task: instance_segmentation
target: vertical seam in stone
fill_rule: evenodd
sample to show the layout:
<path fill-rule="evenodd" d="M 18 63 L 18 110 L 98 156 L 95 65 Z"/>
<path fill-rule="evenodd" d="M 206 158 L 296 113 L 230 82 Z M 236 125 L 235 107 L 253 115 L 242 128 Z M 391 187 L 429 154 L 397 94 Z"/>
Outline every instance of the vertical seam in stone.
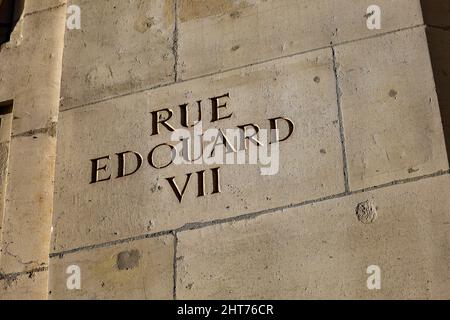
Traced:
<path fill-rule="evenodd" d="M 0 212 L 0 268 L 0 279 L 2 275 L 1 271 L 2 269 L 3 243 L 3 231 L 5 230 L 5 226 L 7 214 L 6 207 L 7 202 L 6 202 L 8 187 L 8 181 L 9 173 L 8 175 L 9 168 L 9 164 L 10 166 L 9 160 L 11 152 L 10 147 L 11 149 L 11 142 L 9 142 L 7 148 L 7 155 L 5 161 L 5 168 L 4 172 L 5 176 L 3 182 L 2 190 L 3 195 L 1 198 L 0 208 L 2 208 L 2 212 Z"/>
<path fill-rule="evenodd" d="M 343 165 L 344 180 L 345 188 L 345 193 L 348 194 L 350 193 L 349 179 L 348 170 L 348 162 L 345 141 L 345 135 L 343 121 L 343 116 L 341 104 L 341 91 L 339 83 L 338 68 L 336 58 L 336 54 L 334 46 L 331 46 L 332 51 L 333 63 L 333 68 L 335 77 L 336 89 L 337 101 L 338 113 L 338 117 L 340 133 L 340 137 L 342 149 Z"/>
<path fill-rule="evenodd" d="M 174 0 L 174 24 L 173 41 L 173 45 L 172 50 L 174 57 L 174 66 L 173 70 L 174 74 L 174 81 L 177 82 L 179 81 L 178 76 L 178 0 Z"/>
<path fill-rule="evenodd" d="M 177 251 L 178 241 L 178 237 L 176 232 L 173 233 L 174 239 L 174 247 L 173 266 L 173 300 L 177 300 Z"/>
<path fill-rule="evenodd" d="M 8 133 L 9 137 L 9 142 L 4 142 L 1 144 L 6 145 L 6 156 L 3 164 L 4 168 L 4 179 L 0 184 L 2 196 L 0 199 L 1 202 L 0 205 L 2 212 L 0 212 L 0 280 L 2 280 L 2 274 L 3 266 L 2 262 L 4 254 L 8 254 L 7 249 L 7 245 L 4 249 L 3 236 L 3 232 L 6 230 L 5 225 L 7 217 L 7 200 L 9 176 L 10 162 L 12 142 L 12 122 Z M 6 103 L 12 110 L 8 110 L 12 118 L 14 117 L 14 101 L 12 100 Z M 1 120 L 0 123 L 1 126 Z"/>

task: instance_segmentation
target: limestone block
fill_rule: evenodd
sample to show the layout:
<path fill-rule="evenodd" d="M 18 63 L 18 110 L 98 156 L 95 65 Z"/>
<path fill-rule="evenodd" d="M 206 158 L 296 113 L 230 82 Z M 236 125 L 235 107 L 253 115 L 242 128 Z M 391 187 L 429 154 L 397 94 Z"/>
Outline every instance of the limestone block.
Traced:
<path fill-rule="evenodd" d="M 177 253 L 177 299 L 183 299 L 429 299 L 450 299 L 450 289 L 449 258 L 450 254 L 450 222 L 448 189 L 450 184 L 450 177 L 446 175 L 411 183 L 398 185 L 390 187 L 269 214 L 251 220 L 235 222 L 179 233 Z M 367 274 L 369 266 L 379 266 L 381 290 L 368 290 L 367 281 L 372 274 Z M 364 203 L 369 203 L 376 212 L 376 219 L 367 224 L 358 220 L 358 212 Z"/>
<path fill-rule="evenodd" d="M 178 71 L 179 78 L 185 79 L 242 66 L 278 57 L 328 46 L 332 43 L 339 43 L 368 37 L 382 33 L 422 24 L 423 22 L 419 0 L 379 0 L 376 4 L 382 9 L 382 24 L 380 30 L 368 30 L 367 25 L 367 8 L 374 3 L 370 0 L 342 0 L 338 1 L 320 0 L 253 0 L 249 1 L 217 0 L 180 0 L 178 6 L 179 15 L 178 32 L 178 52 L 179 56 Z"/>
<path fill-rule="evenodd" d="M 384 36 L 342 45 L 336 47 L 336 57 L 338 66 L 344 129 L 349 168 L 350 188 L 355 190 L 403 179 L 429 174 L 448 169 L 448 163 L 438 103 L 425 33 L 422 26 Z"/>
<path fill-rule="evenodd" d="M 11 129 L 12 121 L 11 104 L 7 104 L 3 105 L 0 104 L 0 242 L 2 237 L 1 235 L 3 228 L 3 218 L 5 206 L 5 198 L 7 187 L 7 177 L 10 146 L 11 136 Z"/>
<path fill-rule="evenodd" d="M 337 194 L 344 191 L 342 155 L 337 112 L 336 89 L 331 49 L 316 52 L 228 72 L 210 77 L 181 83 L 63 112 L 60 116 L 55 192 L 53 252 L 57 252 L 134 236 L 179 228 L 187 224 L 222 219 Z M 294 123 L 292 135 L 280 144 L 279 170 L 276 174 L 263 176 L 260 169 L 268 165 L 232 164 L 219 165 L 199 164 L 172 165 L 158 170 L 149 165 L 148 156 L 153 149 L 163 143 L 171 143 L 171 131 L 161 126 L 159 135 L 153 135 L 152 112 L 166 108 L 173 109 L 173 116 L 168 123 L 180 129 L 181 110 L 178 106 L 189 103 L 190 125 L 196 118 L 197 103 L 201 99 L 203 130 L 211 128 L 234 129 L 241 125 L 256 124 L 262 129 L 269 129 L 270 119 L 284 116 Z M 142 156 L 142 166 L 135 174 L 117 179 L 119 167 L 117 152 L 136 151 Z M 224 96 L 219 103 L 228 105 L 219 112 L 225 119 L 212 123 L 212 97 Z M 156 150 L 157 167 L 170 163 L 170 150 L 167 146 Z M 93 159 L 110 156 L 98 162 L 98 168 L 107 165 L 106 171 L 100 169 L 97 180 L 112 179 L 92 183 Z M 205 170 L 205 196 L 199 196 L 198 172 Z M 186 185 L 184 196 L 180 202 L 168 179 L 174 177 L 180 191 Z M 219 167 L 221 193 L 214 192 L 214 169 Z M 136 156 L 128 153 L 129 173 L 137 167 Z M 280 137 L 287 137 L 287 125 L 280 123 Z M 158 115 L 163 118 L 168 116 L 164 112 Z M 273 158 L 274 170 L 276 162 Z"/>
<path fill-rule="evenodd" d="M 173 33 L 174 29 L 174 5 L 173 0 L 162 1 L 156 0 L 146 1 L 132 0 L 128 1 L 116 0 L 112 1 L 100 0 L 75 0 L 68 3 L 80 6 L 81 12 L 81 30 L 70 30 L 66 31 L 63 65 L 61 109 L 66 109 L 109 97 L 153 87 L 174 81 Z"/>
<path fill-rule="evenodd" d="M 17 135 L 31 130 L 51 127 L 57 120 L 58 115 L 62 57 L 65 20 L 65 7 L 41 12 L 23 18 L 20 44 L 3 47 L 0 53 L 0 61 L 8 61 L 8 63 L 0 63 L 0 102 L 10 99 L 14 100 L 12 135 Z"/>
<path fill-rule="evenodd" d="M 49 298 L 58 300 L 65 299 L 161 299 L 173 299 L 173 272 L 174 240 L 173 236 L 162 236 L 164 237 L 141 240 L 134 242 L 77 252 L 65 255 L 61 258 L 57 257 L 52 258 L 50 266 Z M 73 288 L 74 279 L 70 279 L 71 275 L 76 275 L 71 266 L 79 266 L 80 276 L 80 289 L 69 290 L 67 285 L 69 281 L 69 287 Z M 69 267 L 69 275 L 67 272 Z"/>
<path fill-rule="evenodd" d="M 10 144 L 8 174 L 8 183 L 5 198 L 5 211 L 2 229 L 0 268 L 0 272 L 5 274 L 29 271 L 47 265 L 48 260 L 53 202 L 53 179 L 55 156 L 56 138 L 47 133 L 30 136 L 18 137 L 12 139 Z"/>

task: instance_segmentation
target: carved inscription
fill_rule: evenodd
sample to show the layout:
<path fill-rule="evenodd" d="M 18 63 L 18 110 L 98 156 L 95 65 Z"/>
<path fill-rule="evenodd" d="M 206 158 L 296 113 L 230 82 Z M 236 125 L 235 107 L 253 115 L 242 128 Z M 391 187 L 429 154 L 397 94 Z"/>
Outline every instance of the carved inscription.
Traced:
<path fill-rule="evenodd" d="M 227 154 L 236 154 L 248 151 L 253 148 L 266 148 L 270 145 L 278 144 L 289 139 L 293 134 L 295 127 L 293 121 L 284 115 L 268 119 L 264 125 L 269 134 L 262 140 L 261 135 L 261 124 L 249 123 L 235 126 L 234 130 L 238 132 L 238 136 L 229 134 L 230 129 L 216 129 L 213 139 L 207 139 L 208 145 L 201 144 L 201 154 L 191 158 L 190 152 L 186 154 L 177 149 L 178 145 L 186 146 L 187 151 L 191 142 L 187 139 L 180 138 L 177 142 L 171 141 L 158 144 L 145 154 L 130 150 L 120 152 L 91 159 L 91 171 L 90 184 L 94 185 L 101 182 L 111 181 L 132 176 L 141 170 L 146 164 L 156 170 L 163 170 L 179 163 L 173 159 L 182 152 L 185 156 L 183 164 L 198 164 L 198 160 L 202 157 L 210 158 L 214 157 L 219 148 L 225 149 Z M 148 136 L 152 137 L 164 134 L 172 134 L 174 137 L 177 130 L 195 128 L 204 121 L 217 125 L 222 121 L 233 117 L 233 113 L 227 106 L 231 98 L 229 92 L 219 96 L 180 105 L 176 109 L 164 108 L 150 113 L 151 129 Z M 209 169 L 189 173 L 184 176 L 169 176 L 165 179 L 176 199 L 181 203 L 189 184 L 197 183 L 197 198 L 221 193 L 221 166 L 215 166 Z M 203 110 L 207 107 L 211 108 L 209 119 L 204 119 Z M 167 154 L 163 161 L 156 155 Z M 113 160 L 116 173 L 111 171 Z M 178 121 L 175 120 L 174 113 L 178 112 L 177 116 Z M 280 133 L 280 127 L 284 127 L 283 134 Z M 194 119 L 189 118 L 191 114 L 195 114 Z M 197 136 L 206 137 L 203 132 Z M 211 185 L 206 185 L 206 181 L 210 181 Z"/>

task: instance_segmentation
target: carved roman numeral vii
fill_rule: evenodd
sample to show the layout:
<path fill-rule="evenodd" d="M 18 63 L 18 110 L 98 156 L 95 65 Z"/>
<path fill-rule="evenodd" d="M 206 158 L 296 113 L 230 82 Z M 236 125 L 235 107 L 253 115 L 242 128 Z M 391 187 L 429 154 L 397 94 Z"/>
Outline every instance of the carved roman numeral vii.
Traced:
<path fill-rule="evenodd" d="M 197 176 L 197 191 L 198 189 L 197 197 L 203 197 L 207 194 L 206 191 L 206 171 L 202 170 L 195 173 L 191 173 L 186 174 L 184 182 L 182 188 L 179 187 L 176 181 L 175 182 L 176 177 L 166 178 L 179 202 L 181 203 L 186 191 L 189 184 L 194 174 Z M 220 182 L 220 167 L 211 169 L 210 170 L 212 178 L 212 190 L 210 194 L 216 194 L 221 193 Z"/>

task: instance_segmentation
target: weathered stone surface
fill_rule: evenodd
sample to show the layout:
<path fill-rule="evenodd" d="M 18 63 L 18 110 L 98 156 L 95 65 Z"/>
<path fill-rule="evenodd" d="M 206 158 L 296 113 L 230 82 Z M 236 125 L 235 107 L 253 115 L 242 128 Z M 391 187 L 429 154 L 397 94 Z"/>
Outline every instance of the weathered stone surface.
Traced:
<path fill-rule="evenodd" d="M 8 163 L 9 147 L 9 143 L 1 143 L 0 146 L 0 242 L 1 240 L 1 235 L 3 227 L 3 219 L 5 204 L 5 196 L 7 185 L 7 173 Z"/>
<path fill-rule="evenodd" d="M 450 276 L 448 272 L 450 265 L 450 222 L 448 189 L 450 184 L 449 175 L 377 190 L 270 214 L 251 220 L 213 226 L 198 230 L 179 233 L 177 255 L 177 299 L 184 299 L 342 299 L 346 298 L 379 299 L 410 299 L 425 298 L 448 299 L 450 295 Z M 355 213 L 358 204 L 369 199 L 378 207 L 378 218 L 373 224 L 364 224 L 359 221 Z M 367 268 L 373 265 L 379 266 L 381 270 L 381 290 L 371 291 L 367 289 Z"/>
<path fill-rule="evenodd" d="M 56 147 L 56 139 L 48 134 L 40 134 L 31 136 L 13 138 L 10 144 L 8 174 L 8 184 L 5 199 L 5 211 L 2 231 L 0 265 L 0 272 L 5 274 L 29 271 L 48 264 L 49 245 L 51 236 L 50 231 L 53 203 L 53 181 L 50 177 L 54 174 L 54 151 Z"/>
<path fill-rule="evenodd" d="M 49 298 L 54 299 L 173 299 L 173 272 L 174 240 L 173 236 L 164 236 L 159 238 L 146 239 L 118 245 L 67 254 L 62 258 L 56 257 L 51 259 L 50 267 Z M 77 265 L 81 272 L 81 290 L 68 290 L 67 285 L 67 279 L 72 275 L 66 273 L 68 267 Z"/>
<path fill-rule="evenodd" d="M 0 120 L 0 241 L 1 243 L 3 224 L 3 219 L 5 207 L 5 199 L 7 187 L 7 176 L 8 170 L 9 154 L 11 135 L 12 117 L 12 113 L 8 113 L 12 107 L 10 103 L 4 105 L 0 105 L 0 113 L 1 111 Z"/>
<path fill-rule="evenodd" d="M 349 168 L 350 188 L 355 190 L 407 178 L 429 174 L 448 169 L 448 162 L 434 81 L 424 29 L 420 27 L 375 38 L 335 47 L 338 66 L 344 127 Z"/>
<path fill-rule="evenodd" d="M 399 29 L 423 24 L 419 0 L 381 0 L 376 3 L 382 9 L 382 30 L 368 30 L 366 14 L 367 8 L 374 3 L 369 0 L 342 0 L 338 1 L 320 0 L 253 0 L 249 1 L 217 0 L 181 0 L 178 5 L 179 15 L 178 37 L 179 53 L 178 73 L 180 78 L 186 79 L 287 55 L 319 48 L 335 43 L 359 39 Z"/>
<path fill-rule="evenodd" d="M 0 50 L 0 61 L 8 61 L 8 63 L 0 63 L 0 102 L 14 99 L 14 108 L 13 113 L 14 117 L 11 135 L 17 135 L 35 129 L 47 128 L 57 121 L 59 105 L 62 58 L 65 20 L 65 7 L 41 12 L 24 17 L 19 30 L 15 30 L 18 43 L 9 44 Z"/>
<path fill-rule="evenodd" d="M 11 109 L 11 105 L 7 105 L 9 106 L 0 106 L 0 144 L 9 144 L 9 143 L 11 139 L 12 121 L 13 115 L 10 111 L 9 113 L 7 112 Z M 1 157 L 3 161 L 3 154 Z"/>
<path fill-rule="evenodd" d="M 325 50 L 230 72 L 207 78 L 182 83 L 116 99 L 94 105 L 61 113 L 58 137 L 59 146 L 55 195 L 54 233 L 52 250 L 57 252 L 82 246 L 180 227 L 188 223 L 210 221 L 296 203 L 344 192 L 342 153 L 339 135 L 335 82 L 331 50 Z M 258 165 L 220 165 L 222 194 L 212 194 L 211 169 L 218 165 L 174 165 L 157 171 L 148 164 L 147 156 L 152 149 L 162 143 L 170 142 L 170 132 L 163 127 L 159 136 L 152 136 L 152 112 L 166 107 L 174 110 L 172 125 L 180 128 L 179 104 L 193 103 L 202 100 L 204 130 L 213 126 L 226 130 L 250 123 L 256 123 L 263 129 L 269 129 L 268 119 L 281 116 L 289 117 L 296 125 L 292 136 L 280 145 L 280 171 L 275 176 L 262 176 Z M 116 152 L 137 151 L 143 156 L 142 169 L 132 176 L 116 179 L 118 166 Z M 92 160 L 107 155 L 111 157 L 107 173 L 100 173 L 99 177 L 104 178 L 111 174 L 112 180 L 91 184 Z M 210 98 L 228 94 L 227 108 L 220 111 L 223 116 L 232 113 L 230 118 L 211 124 L 212 114 Z M 174 176 L 181 189 L 188 173 L 194 173 L 180 204 L 167 179 Z M 197 178 L 194 172 L 207 169 L 205 175 L 206 197 L 198 197 Z"/>
<path fill-rule="evenodd" d="M 54 164 L 56 148 L 55 129 L 59 106 L 62 57 L 66 13 L 64 5 L 53 7 L 54 1 L 26 1 L 23 16 L 10 36 L 12 40 L 0 47 L 0 103 L 13 99 L 13 112 L 6 117 L 12 118 L 12 123 L 2 120 L 2 161 L 9 156 L 9 165 L 3 172 L 2 180 L 5 184 L 1 196 L 5 200 L 4 205 L 0 205 L 2 212 L 0 255 L 0 269 L 1 277 L 7 274 L 1 282 L 1 299 L 43 299 L 47 297 L 47 272 L 40 272 L 33 274 L 17 275 L 26 271 L 33 271 L 48 264 L 49 246 L 51 234 L 51 218 L 53 203 L 53 188 Z"/>
<path fill-rule="evenodd" d="M 25 273 L 47 269 L 51 243 L 50 290 L 51 299 L 172 299 L 175 280 L 180 298 L 450 298 L 449 260 L 450 250 L 448 175 L 413 179 L 448 168 L 444 137 L 449 137 L 448 0 L 377 0 L 381 10 L 381 30 L 370 30 L 366 27 L 367 7 L 374 4 L 373 0 L 68 0 L 81 8 L 81 30 L 66 30 L 66 0 L 26 0 L 23 16 L 11 36 L 11 41 L 0 46 L 0 107 L 14 99 L 12 115 L 0 112 L 0 299 L 47 298 L 47 270 L 33 274 Z M 252 122 L 269 129 L 271 117 L 285 116 L 295 122 L 293 135 L 281 144 L 280 172 L 274 176 L 260 176 L 260 165 L 173 165 L 163 169 L 152 168 L 148 160 L 149 152 L 160 143 L 170 142 L 170 133 L 162 126 L 158 135 L 152 134 L 152 112 L 169 107 L 174 113 L 169 123 L 180 128 L 180 106 L 189 102 L 191 122 L 197 101 L 201 100 L 204 129 L 215 127 L 229 129 Z M 119 152 L 136 151 L 142 155 L 142 166 L 138 172 L 120 178 Z M 355 190 L 384 184 L 381 188 L 343 195 L 345 184 L 338 105 L 341 100 L 350 189 Z M 51 229 L 56 128 L 60 103 L 62 114 L 59 129 L 59 153 L 54 222 Z M 371 265 L 381 266 L 382 291 L 367 291 L 367 269 Z M 67 266 L 81 266 L 81 291 L 67 289 Z M 219 114 L 232 116 L 212 123 L 214 98 L 226 94 L 227 108 L 221 108 Z M 436 97 L 429 55 L 422 26 L 421 3 L 429 30 L 429 41 L 438 96 Z M 92 160 L 108 155 L 110 159 L 100 159 L 97 179 L 111 175 L 111 179 L 92 184 Z M 213 170 L 220 166 L 220 192 L 213 189 Z M 129 172 L 137 162 L 126 152 L 125 171 Z M 205 170 L 205 195 L 199 191 L 201 170 Z M 184 197 L 175 195 L 174 188 L 182 187 L 188 176 Z M 408 179 L 409 183 L 388 187 L 390 181 Z M 168 154 L 158 149 L 157 162 L 164 161 Z M 179 235 L 179 249 L 174 248 L 175 240 L 170 230 Z M 443 136 L 437 99 L 446 132 Z M 337 87 L 333 66 L 339 70 Z M 242 215 L 260 212 L 261 217 Z M 64 52 L 64 74 L 61 79 Z"/>
<path fill-rule="evenodd" d="M 157 0 L 145 1 L 132 0 L 128 1 L 117 0 L 111 1 L 99 0 L 75 0 L 68 3 L 80 6 L 82 13 L 81 30 L 68 30 L 66 34 L 63 64 L 62 91 L 61 108 L 65 109 L 105 98 L 122 94 L 171 82 L 174 80 L 174 65 L 173 42 L 174 20 L 174 5 L 173 0 L 161 1 Z"/>
<path fill-rule="evenodd" d="M 48 273 L 49 272 L 45 271 L 33 273 L 20 275 L 8 276 L 7 278 L 0 280 L 0 300 L 43 300 L 47 299 L 47 287 Z"/>

